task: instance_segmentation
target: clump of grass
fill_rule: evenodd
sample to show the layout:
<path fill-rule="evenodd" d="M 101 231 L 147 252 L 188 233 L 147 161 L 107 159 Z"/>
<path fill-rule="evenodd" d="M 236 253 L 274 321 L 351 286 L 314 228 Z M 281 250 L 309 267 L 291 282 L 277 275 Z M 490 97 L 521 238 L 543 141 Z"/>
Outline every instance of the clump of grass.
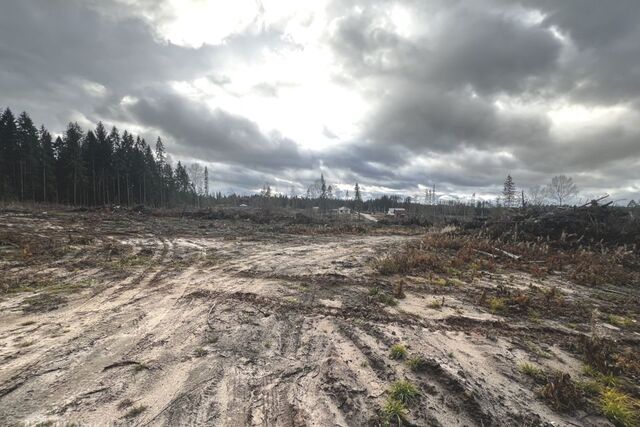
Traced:
<path fill-rule="evenodd" d="M 496 313 L 504 310 L 505 308 L 505 298 L 495 297 L 489 301 L 489 307 L 492 313 Z"/>
<path fill-rule="evenodd" d="M 576 381 L 575 384 L 577 388 L 581 391 L 583 395 L 592 397 L 600 394 L 602 390 L 602 387 L 597 381 L 591 380 L 589 381 Z"/>
<path fill-rule="evenodd" d="M 420 356 L 414 356 L 407 359 L 407 364 L 412 371 L 417 372 L 424 370 L 426 366 L 426 361 Z"/>
<path fill-rule="evenodd" d="M 541 322 L 540 314 L 538 311 L 534 310 L 529 310 L 528 313 L 528 320 L 532 322 L 537 324 Z M 568 324 L 567 327 L 570 327 Z"/>
<path fill-rule="evenodd" d="M 383 415 L 387 423 L 396 422 L 400 427 L 403 423 L 403 420 L 405 420 L 408 413 L 408 410 L 403 402 L 397 400 L 392 398 L 388 398 L 383 407 L 382 410 Z"/>
<path fill-rule="evenodd" d="M 436 254 L 420 250 L 416 248 L 409 248 L 403 251 L 394 253 L 376 261 L 375 266 L 379 273 L 385 275 L 390 275 L 404 273 L 409 273 L 413 271 L 431 271 L 441 273 L 445 272 L 446 268 L 445 261 Z"/>
<path fill-rule="evenodd" d="M 369 296 L 371 301 L 375 301 L 386 305 L 393 306 L 397 305 L 397 301 L 393 296 L 388 294 L 377 287 L 376 287 L 369 290 Z"/>
<path fill-rule="evenodd" d="M 134 418 L 138 416 L 144 412 L 147 408 L 147 406 L 143 405 L 139 405 L 129 410 L 124 416 L 126 418 Z"/>
<path fill-rule="evenodd" d="M 528 351 L 541 358 L 549 359 L 554 355 L 548 351 L 542 348 L 538 345 L 531 341 L 527 340 L 525 341 L 524 342 L 524 346 Z"/>
<path fill-rule="evenodd" d="M 597 370 L 590 365 L 587 364 L 583 366 L 583 374 L 593 378 L 600 384 L 607 387 L 614 387 L 618 385 L 619 380 L 615 375 L 611 374 L 605 374 Z"/>
<path fill-rule="evenodd" d="M 433 309 L 441 309 L 444 305 L 444 298 L 443 296 L 441 300 L 433 300 L 433 301 L 429 303 L 429 307 Z"/>
<path fill-rule="evenodd" d="M 638 402 L 629 396 L 614 389 L 606 389 L 602 394 L 600 400 L 600 409 L 605 416 L 616 425 L 625 427 L 638 426 L 640 419 L 638 414 L 639 412 Z"/>
<path fill-rule="evenodd" d="M 379 302 L 386 305 L 393 306 L 397 305 L 397 301 L 391 295 L 385 294 L 381 294 L 378 299 Z"/>
<path fill-rule="evenodd" d="M 622 316 L 610 314 L 611 315 L 607 316 L 607 321 L 611 324 L 620 327 L 629 327 L 633 326 L 634 322 L 632 319 L 624 316 Z"/>
<path fill-rule="evenodd" d="M 544 370 L 528 362 L 524 362 L 518 366 L 518 370 L 523 374 L 532 378 L 537 381 L 541 381 L 544 380 L 545 376 Z"/>
<path fill-rule="evenodd" d="M 203 357 L 207 355 L 208 353 L 205 349 L 201 347 L 197 347 L 194 351 L 195 356 L 198 357 Z"/>
<path fill-rule="evenodd" d="M 449 284 L 449 283 L 446 279 L 442 278 L 437 278 L 433 280 L 432 281 L 431 283 L 438 286 L 445 286 Z"/>
<path fill-rule="evenodd" d="M 420 393 L 418 389 L 414 385 L 407 381 L 403 380 L 399 380 L 394 382 L 391 386 L 389 390 L 389 394 L 391 398 L 406 404 L 410 403 L 418 397 Z"/>
<path fill-rule="evenodd" d="M 401 344 L 396 344 L 391 347 L 390 351 L 390 355 L 392 359 L 396 359 L 397 360 L 406 358 L 407 354 L 407 351 L 405 347 Z"/>
<path fill-rule="evenodd" d="M 582 371 L 584 375 L 592 377 L 595 377 L 600 374 L 594 367 L 588 364 L 584 364 L 582 368 Z"/>

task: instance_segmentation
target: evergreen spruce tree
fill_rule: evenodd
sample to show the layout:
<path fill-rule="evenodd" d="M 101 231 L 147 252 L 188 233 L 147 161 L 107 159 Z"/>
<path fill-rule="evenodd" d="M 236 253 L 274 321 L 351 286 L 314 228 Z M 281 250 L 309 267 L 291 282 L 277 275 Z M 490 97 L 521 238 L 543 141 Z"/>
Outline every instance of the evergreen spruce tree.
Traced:
<path fill-rule="evenodd" d="M 87 132 L 82 145 L 83 161 L 86 168 L 87 176 L 89 185 L 88 190 L 88 195 L 87 200 L 89 204 L 94 205 L 97 203 L 97 165 L 99 152 L 98 141 L 94 133 L 91 130 Z"/>
<path fill-rule="evenodd" d="M 95 131 L 95 135 L 97 142 L 97 151 L 95 167 L 98 176 L 96 188 L 97 193 L 96 200 L 98 204 L 107 204 L 111 202 L 110 187 L 109 183 L 112 170 L 112 149 L 107 132 L 102 122 L 99 122 L 96 127 Z"/>
<path fill-rule="evenodd" d="M 111 186 L 113 190 L 113 199 L 119 206 L 122 202 L 121 185 L 121 177 L 124 165 L 124 160 L 122 159 L 121 140 L 118 129 L 113 127 L 108 137 L 111 153 L 112 151 L 112 171 Z"/>
<path fill-rule="evenodd" d="M 27 113 L 23 111 L 18 118 L 17 123 L 18 146 L 19 152 L 19 178 L 20 200 L 30 200 L 35 201 L 36 187 L 40 182 L 35 180 L 39 169 L 39 142 L 38 131 L 33 122 Z"/>
<path fill-rule="evenodd" d="M 17 192 L 19 179 L 18 167 L 19 161 L 19 147 L 16 122 L 15 117 L 10 109 L 7 107 L 0 118 L 0 194 L 3 199 L 11 199 L 15 197 Z"/>
<path fill-rule="evenodd" d="M 156 143 L 155 151 L 158 173 L 159 178 L 160 196 L 160 205 L 164 207 L 166 203 L 166 199 L 167 189 L 166 187 L 167 183 L 166 168 L 167 164 L 166 159 L 166 155 L 164 145 L 160 137 L 158 137 Z"/>
<path fill-rule="evenodd" d="M 357 209 L 361 209 L 361 208 L 363 204 L 363 200 L 362 198 L 359 184 L 356 182 L 354 189 L 354 208 Z"/>
<path fill-rule="evenodd" d="M 502 194 L 503 194 L 504 205 L 507 207 L 512 207 L 515 205 L 516 193 L 516 187 L 514 182 L 510 174 L 509 174 L 505 180 Z"/>
<path fill-rule="evenodd" d="M 52 135 L 42 126 L 39 132 L 40 158 L 42 185 L 42 202 L 50 202 L 55 200 L 54 196 L 57 188 L 56 182 L 55 167 L 56 160 L 54 150 Z"/>

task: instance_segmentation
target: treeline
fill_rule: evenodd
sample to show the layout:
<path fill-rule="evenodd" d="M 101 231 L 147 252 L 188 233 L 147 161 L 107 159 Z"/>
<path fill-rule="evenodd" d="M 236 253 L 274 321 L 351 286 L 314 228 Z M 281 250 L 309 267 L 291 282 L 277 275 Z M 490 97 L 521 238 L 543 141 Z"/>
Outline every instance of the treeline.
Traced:
<path fill-rule="evenodd" d="M 254 206 L 309 208 L 318 206 L 323 210 L 348 205 L 356 209 L 381 210 L 402 205 L 402 199 L 393 196 L 363 201 L 358 183 L 354 186 L 352 199 L 347 195 L 343 201 L 335 197 L 331 185 L 327 185 L 322 175 L 302 196 L 273 194 L 267 184 L 259 195 L 248 196 L 213 194 L 209 191 L 208 169 L 197 163 L 186 166 L 179 161 L 174 168 L 168 158 L 160 136 L 152 147 L 145 139 L 126 130 L 121 132 L 113 126 L 109 131 L 100 121 L 95 128 L 85 132 L 77 123 L 69 123 L 62 135 L 55 137 L 43 126 L 37 128 L 27 112 L 23 112 L 17 118 L 8 107 L 0 115 L 0 201 L 12 201 L 94 206 L 109 205 L 167 207 L 190 205 L 197 207 L 205 207 L 220 204 L 238 206 L 244 203 Z"/>
<path fill-rule="evenodd" d="M 126 130 L 120 132 L 115 126 L 108 130 L 100 121 L 94 129 L 85 132 L 77 123 L 69 123 L 63 134 L 55 138 L 43 125 L 38 129 L 25 111 L 16 118 L 8 107 L 0 115 L 0 201 L 38 202 L 92 206 L 111 205 L 165 207 L 191 205 L 197 207 L 204 207 L 220 204 L 236 206 L 243 204 L 303 208 L 319 207 L 323 211 L 344 206 L 366 211 L 382 211 L 399 207 L 436 213 L 437 209 L 426 206 L 457 206 L 466 213 L 470 205 L 480 212 L 492 207 L 540 206 L 548 204 L 562 205 L 578 194 L 578 189 L 571 178 L 563 175 L 553 177 L 548 185 L 518 190 L 511 176 L 507 176 L 501 196 L 493 203 L 477 199 L 444 201 L 436 194 L 435 186 L 426 189 L 423 208 L 419 207 L 419 198 L 392 196 L 384 196 L 363 200 L 360 186 L 356 182 L 351 194 L 338 192 L 321 176 L 301 195 L 273 194 L 269 185 L 265 185 L 260 195 L 249 196 L 210 194 L 208 169 L 197 163 L 187 166 L 179 162 L 174 167 L 169 160 L 161 138 L 157 138 L 153 147 L 144 139 Z"/>
<path fill-rule="evenodd" d="M 40 202 L 80 205 L 128 205 L 171 206 L 183 203 L 193 203 L 199 190 L 190 178 L 186 167 L 179 162 L 174 168 L 168 161 L 162 141 L 159 136 L 153 149 L 144 139 L 125 130 L 121 133 L 115 126 L 108 131 L 101 122 L 92 130 L 85 131 L 76 123 L 69 123 L 63 135 L 55 138 L 44 126 L 37 128 L 28 114 L 24 111 L 17 118 L 8 107 L 0 116 L 0 200 Z M 208 188 L 208 171 L 199 167 L 197 172 L 203 175 L 201 181 Z"/>

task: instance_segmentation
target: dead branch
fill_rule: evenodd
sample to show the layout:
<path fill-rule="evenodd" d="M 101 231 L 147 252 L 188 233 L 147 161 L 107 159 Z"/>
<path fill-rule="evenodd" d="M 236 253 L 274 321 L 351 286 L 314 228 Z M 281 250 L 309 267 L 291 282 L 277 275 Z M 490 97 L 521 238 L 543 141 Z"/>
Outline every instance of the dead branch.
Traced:
<path fill-rule="evenodd" d="M 137 365 L 141 365 L 141 363 L 136 361 L 125 360 L 125 361 L 116 362 L 112 364 L 108 365 L 103 368 L 103 371 L 107 371 L 107 370 L 115 368 L 124 366 Z"/>

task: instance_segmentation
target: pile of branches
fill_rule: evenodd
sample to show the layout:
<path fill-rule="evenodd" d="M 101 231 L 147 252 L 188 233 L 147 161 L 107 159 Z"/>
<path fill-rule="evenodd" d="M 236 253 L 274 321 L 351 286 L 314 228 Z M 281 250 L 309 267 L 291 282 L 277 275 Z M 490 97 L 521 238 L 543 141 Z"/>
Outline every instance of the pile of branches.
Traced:
<path fill-rule="evenodd" d="M 473 229 L 481 229 L 483 234 L 491 238 L 507 241 L 545 241 L 561 247 L 572 248 L 598 246 L 611 247 L 626 246 L 630 249 L 640 248 L 640 218 L 636 216 L 627 208 L 613 206 L 612 202 L 601 204 L 602 198 L 578 207 L 529 208 L 507 211 L 496 218 L 480 218 L 470 223 L 467 227 Z"/>

